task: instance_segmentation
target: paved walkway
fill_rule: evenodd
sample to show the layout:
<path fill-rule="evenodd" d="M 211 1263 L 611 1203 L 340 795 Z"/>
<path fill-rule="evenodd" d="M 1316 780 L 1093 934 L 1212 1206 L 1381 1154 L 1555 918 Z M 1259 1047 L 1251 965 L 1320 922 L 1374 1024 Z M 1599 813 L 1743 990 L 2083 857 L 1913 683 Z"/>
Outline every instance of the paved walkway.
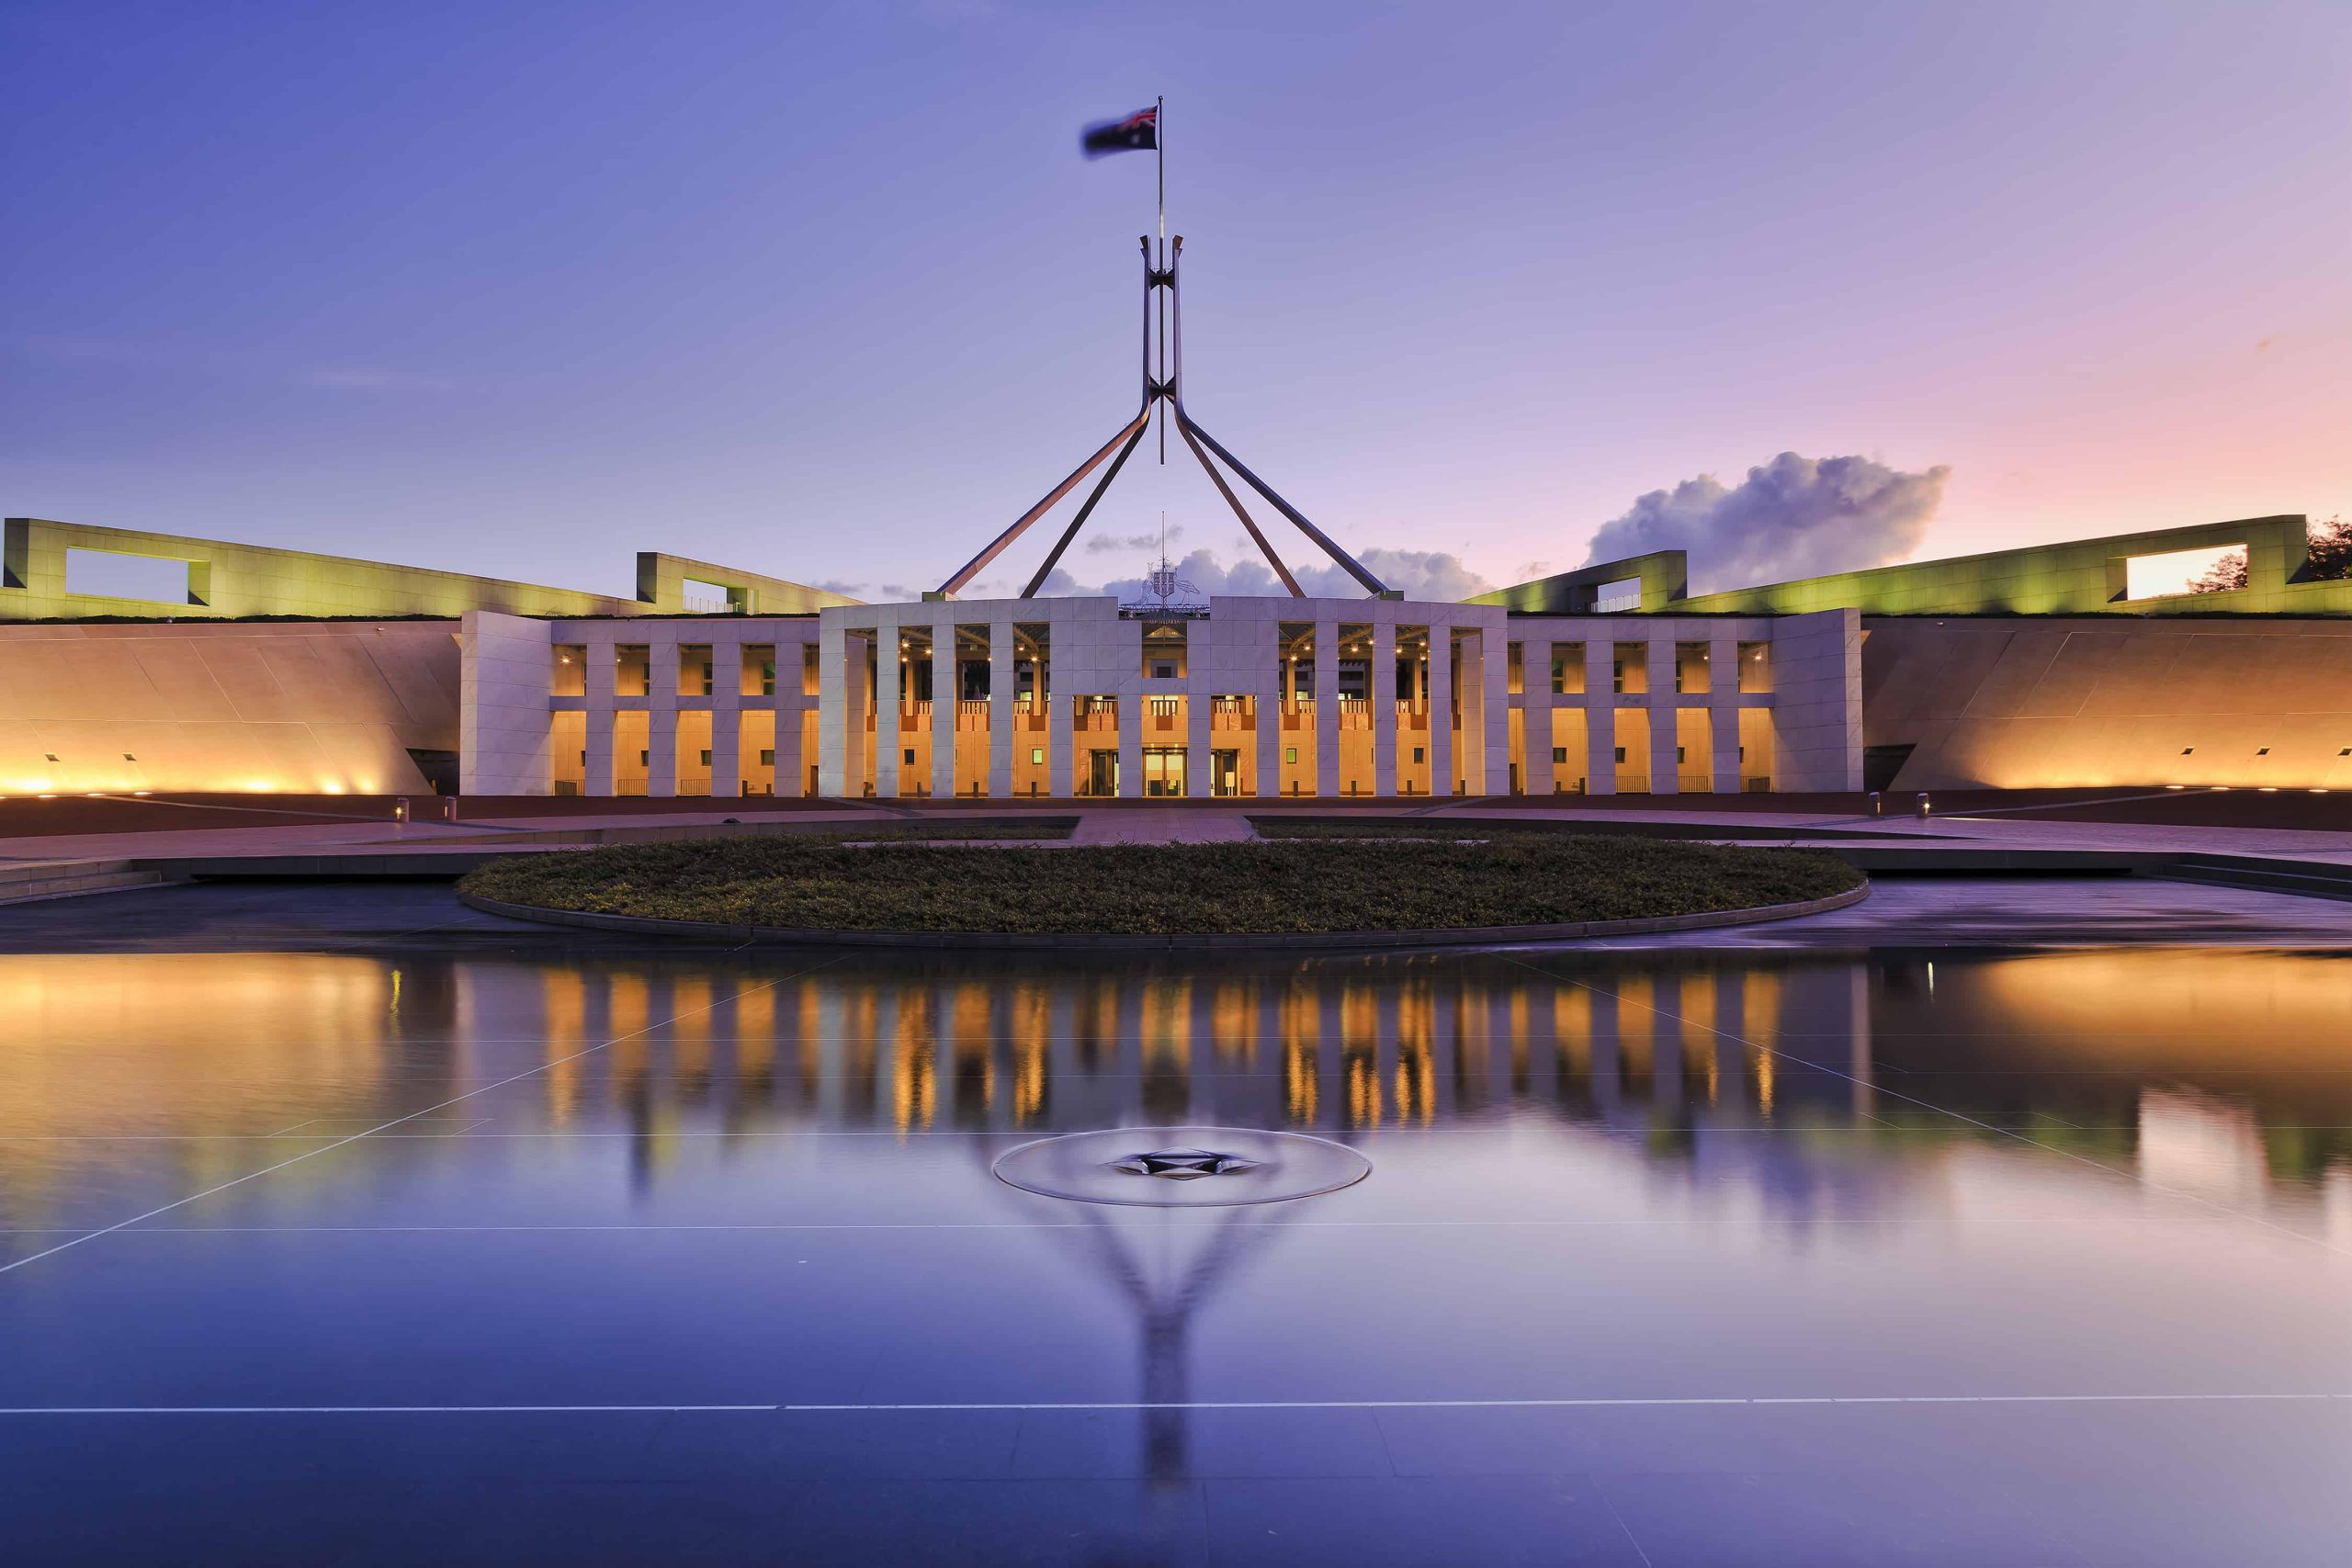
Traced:
<path fill-rule="evenodd" d="M 1098 809 L 1083 813 L 1069 840 L 1080 845 L 1236 842 L 1257 838 L 1245 812 L 1172 806 L 1165 808 L 1129 808 Z"/>

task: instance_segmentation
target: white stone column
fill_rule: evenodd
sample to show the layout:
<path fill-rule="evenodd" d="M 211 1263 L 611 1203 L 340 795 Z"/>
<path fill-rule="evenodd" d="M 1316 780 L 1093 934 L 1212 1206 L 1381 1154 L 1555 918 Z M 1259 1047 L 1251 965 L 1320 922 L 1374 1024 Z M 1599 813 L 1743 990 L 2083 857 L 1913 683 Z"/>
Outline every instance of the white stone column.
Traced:
<path fill-rule="evenodd" d="M 932 793 L 935 798 L 951 798 L 956 793 L 956 753 L 960 715 L 960 685 L 957 676 L 957 640 L 956 621 L 951 608 L 933 623 L 933 632 Z"/>
<path fill-rule="evenodd" d="M 1340 750 L 1338 669 L 1340 650 L 1338 621 L 1318 616 L 1314 625 L 1314 677 L 1317 795 L 1327 800 L 1340 795 Z"/>
<path fill-rule="evenodd" d="M 875 669 L 876 689 L 875 795 L 879 799 L 895 799 L 899 796 L 903 745 L 900 729 L 899 625 L 895 616 L 877 618 Z"/>
<path fill-rule="evenodd" d="M 1017 677 L 1014 622 L 999 618 L 989 623 L 989 794 L 991 798 L 1005 799 L 1013 795 L 1017 746 L 1025 739 L 1015 730 Z M 1045 694 L 1041 679 L 1036 696 L 1042 702 Z"/>
<path fill-rule="evenodd" d="M 1507 794 L 1510 776 L 1510 738 L 1508 719 L 1508 623 L 1498 612 L 1491 624 L 1481 631 L 1481 670 L 1484 689 L 1483 776 L 1478 784 L 1485 794 Z"/>
<path fill-rule="evenodd" d="M 710 794 L 715 797 L 736 797 L 741 794 L 741 700 L 742 645 L 740 641 L 712 644 L 711 750 Z M 778 683 L 782 685 L 783 671 L 779 662 Z"/>
<path fill-rule="evenodd" d="M 1186 718 L 1186 795 L 1190 798 L 1205 798 L 1211 795 L 1211 724 L 1215 696 L 1211 689 L 1216 682 L 1201 671 L 1201 651 L 1188 646 L 1185 689 Z M 1204 628 L 1205 621 L 1194 624 Z"/>
<path fill-rule="evenodd" d="M 1048 714 L 1048 755 L 1050 767 L 1051 796 L 1069 799 L 1074 793 L 1075 760 L 1079 752 L 1077 731 L 1077 696 L 1056 690 L 1052 695 Z"/>
<path fill-rule="evenodd" d="M 1774 789 L 1782 792 L 1856 792 L 1861 788 L 1862 742 L 1859 611 L 1850 608 L 1779 618 L 1772 623 Z"/>
<path fill-rule="evenodd" d="M 1670 636 L 1662 638 L 1651 637 L 1645 646 L 1648 677 L 1645 702 L 1649 724 L 1650 760 L 1648 768 L 1652 795 L 1679 794 L 1676 756 L 1680 695 L 1677 692 L 1677 645 Z"/>
<path fill-rule="evenodd" d="M 1396 618 L 1393 601 L 1374 601 L 1371 634 L 1371 674 L 1370 690 L 1374 721 L 1374 793 L 1380 796 L 1395 796 L 1398 792 L 1399 776 L 1396 713 Z"/>
<path fill-rule="evenodd" d="M 848 678 L 847 653 L 853 644 L 843 626 L 820 620 L 819 634 L 819 790 L 821 796 L 839 798 L 852 793 L 848 786 L 847 771 L 854 762 L 858 723 L 851 698 L 852 683 Z"/>
<path fill-rule="evenodd" d="M 1586 640 L 1587 792 L 1612 795 L 1616 793 L 1615 778 L 1616 714 L 1621 698 L 1614 694 L 1614 644 L 1605 637 L 1605 623 L 1592 623 L 1604 628 Z"/>
<path fill-rule="evenodd" d="M 583 631 L 584 734 L 585 757 L 582 787 L 584 795 L 611 798 L 615 788 L 616 647 L 607 623 L 591 623 L 592 629 Z M 603 640 L 594 640 L 601 632 Z"/>
<path fill-rule="evenodd" d="M 482 611 L 468 611 L 461 618 L 460 792 L 467 795 L 551 795 L 553 787 L 551 705 L 552 637 L 549 622 Z"/>
<path fill-rule="evenodd" d="M 1429 629 L 1429 744 L 1430 790 L 1434 796 L 1452 795 L 1456 776 L 1453 771 L 1453 727 L 1455 697 L 1453 690 L 1451 659 L 1452 626 L 1433 620 Z"/>
<path fill-rule="evenodd" d="M 648 796 L 659 798 L 676 796 L 676 744 L 679 668 L 679 645 L 674 626 L 666 628 L 649 646 L 647 715 L 648 742 Z"/>

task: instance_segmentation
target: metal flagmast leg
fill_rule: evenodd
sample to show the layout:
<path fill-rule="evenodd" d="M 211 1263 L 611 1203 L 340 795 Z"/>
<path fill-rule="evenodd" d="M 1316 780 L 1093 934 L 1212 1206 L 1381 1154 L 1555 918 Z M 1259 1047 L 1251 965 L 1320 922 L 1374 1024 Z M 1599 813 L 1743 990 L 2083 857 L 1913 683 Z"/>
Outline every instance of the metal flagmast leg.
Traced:
<path fill-rule="evenodd" d="M 1138 425 L 1130 435 L 1020 595 L 1023 599 L 1034 598 L 1050 575 L 1069 546 L 1081 529 L 1144 434 Z"/>

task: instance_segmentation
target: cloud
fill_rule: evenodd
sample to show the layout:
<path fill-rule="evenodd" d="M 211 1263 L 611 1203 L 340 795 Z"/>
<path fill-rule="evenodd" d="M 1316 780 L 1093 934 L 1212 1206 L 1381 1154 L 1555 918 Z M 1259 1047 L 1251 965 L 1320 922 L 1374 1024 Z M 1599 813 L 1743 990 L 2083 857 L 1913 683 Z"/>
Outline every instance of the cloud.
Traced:
<path fill-rule="evenodd" d="M 447 378 L 363 366 L 318 368 L 301 373 L 296 378 L 304 385 L 340 390 L 393 391 L 448 390 L 457 384 Z"/>
<path fill-rule="evenodd" d="M 1863 569 L 1906 558 L 1918 546 L 1951 471 L 1946 465 L 1910 474 L 1859 456 L 1814 459 L 1785 451 L 1730 489 L 1708 474 L 1641 496 L 1626 513 L 1594 534 L 1587 565 L 1668 548 L 1690 553 L 1694 593 Z"/>
<path fill-rule="evenodd" d="M 1453 555 L 1374 547 L 1359 552 L 1357 558 L 1372 574 L 1409 599 L 1454 602 L 1488 590 L 1493 586 Z M 1228 563 L 1211 548 L 1191 550 L 1176 563 L 1177 575 L 1200 596 L 1286 596 L 1286 591 L 1270 568 L 1254 554 L 1238 557 Z M 1305 593 L 1314 597 L 1365 597 L 1365 589 L 1335 562 L 1311 564 L 1292 555 L 1287 561 Z M 1128 600 L 1143 593 L 1146 581 L 1141 576 L 1117 579 L 1097 585 L 1083 584 L 1057 567 L 1040 592 L 1059 596 L 1108 595 Z"/>
<path fill-rule="evenodd" d="M 1102 534 L 1088 536 L 1083 548 L 1090 553 L 1108 553 L 1115 551 L 1148 551 L 1156 556 L 1161 546 L 1161 540 L 1157 534 L 1141 534 L 1131 536 Z M 1182 526 L 1171 526 L 1168 531 L 1168 540 L 1171 545 L 1182 537 Z"/>

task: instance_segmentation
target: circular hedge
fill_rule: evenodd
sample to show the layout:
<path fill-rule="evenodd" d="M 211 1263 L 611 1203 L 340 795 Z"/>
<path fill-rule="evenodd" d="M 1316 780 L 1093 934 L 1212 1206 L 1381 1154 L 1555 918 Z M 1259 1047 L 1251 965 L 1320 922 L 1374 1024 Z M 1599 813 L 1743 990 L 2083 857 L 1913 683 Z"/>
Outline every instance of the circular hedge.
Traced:
<path fill-rule="evenodd" d="M 1230 843 L 1029 848 L 904 844 L 852 845 L 840 839 L 795 836 L 679 841 L 521 855 L 495 862 L 463 879 L 461 892 L 499 903 L 559 910 L 743 926 L 841 931 L 1167 935 L 1419 931 L 1631 919 L 1754 908 L 1826 898 L 1860 886 L 1862 874 L 1826 853 L 1605 836 L 1508 832 L 1477 842 L 1396 840 L 1371 843 L 1306 840 Z"/>

